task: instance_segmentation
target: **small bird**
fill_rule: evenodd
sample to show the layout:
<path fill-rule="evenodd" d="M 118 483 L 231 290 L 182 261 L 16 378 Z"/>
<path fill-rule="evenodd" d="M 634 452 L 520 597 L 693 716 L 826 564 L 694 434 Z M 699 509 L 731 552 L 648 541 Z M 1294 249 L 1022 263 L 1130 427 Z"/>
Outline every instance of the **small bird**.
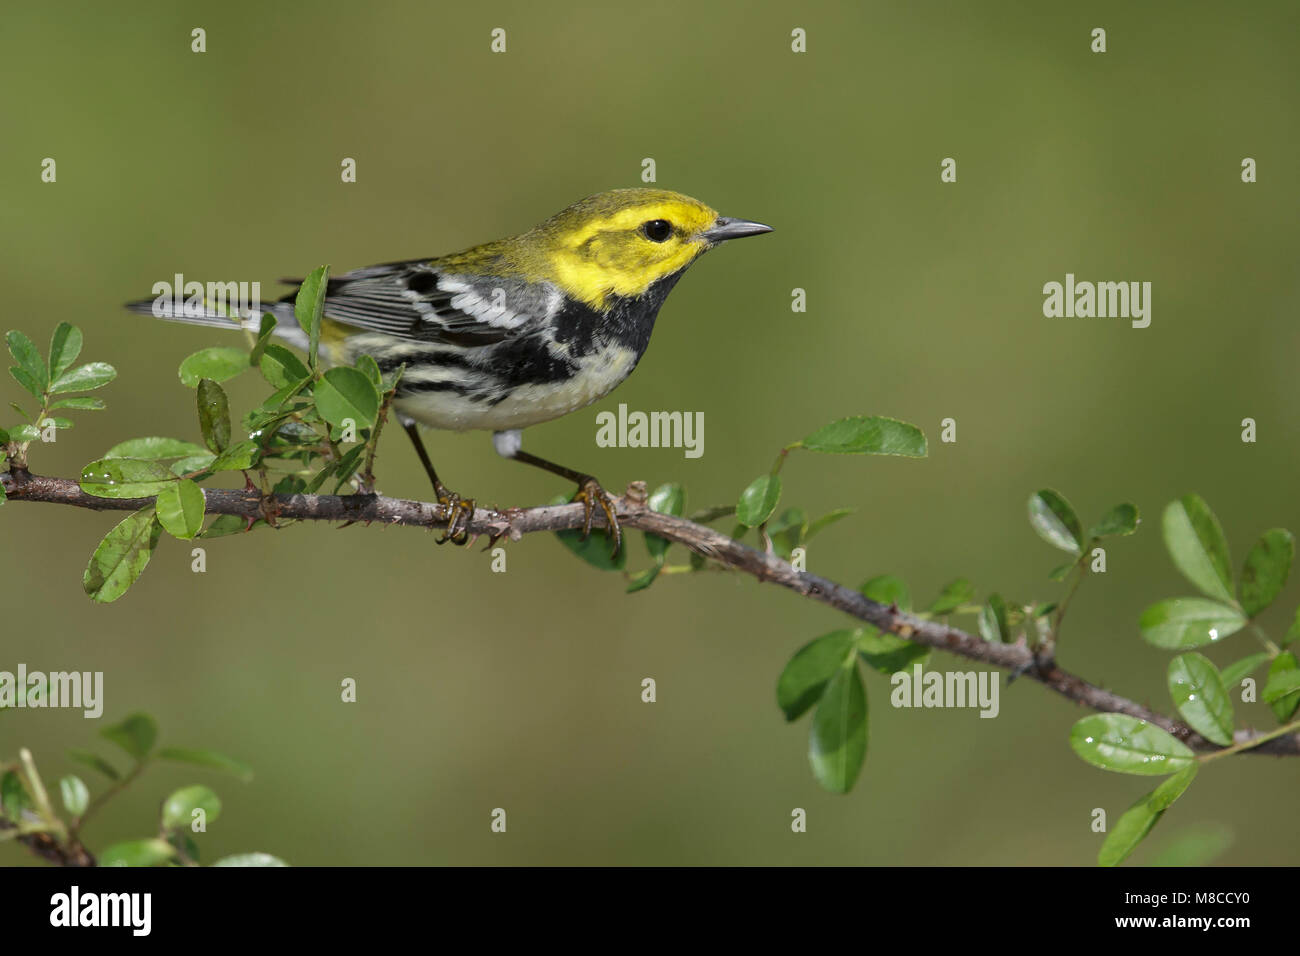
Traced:
<path fill-rule="evenodd" d="M 702 253 L 727 240 L 771 232 L 763 223 L 724 217 L 698 200 L 668 190 L 636 188 L 606 191 L 581 200 L 524 233 L 441 257 L 410 260 L 359 269 L 328 279 L 320 340 L 321 357 L 329 363 L 352 363 L 369 354 L 386 373 L 405 365 L 392 405 L 432 483 L 437 499 L 452 515 L 440 542 L 467 543 L 475 502 L 452 492 L 439 480 L 416 425 L 448 430 L 491 429 L 497 453 L 551 472 L 578 484 L 576 499 L 585 502 L 584 539 L 590 532 L 594 507 L 601 507 L 615 555 L 621 546 L 621 532 L 611 498 L 592 475 L 558 465 L 522 450 L 521 429 L 566 415 L 606 396 L 630 375 L 647 348 L 657 313 L 682 274 Z M 175 321 L 230 328 L 257 329 L 261 314 L 232 318 L 223 314 L 162 308 L 153 299 L 127 304 L 130 310 Z M 279 319 L 275 335 L 305 350 L 308 338 L 293 318 L 294 292 L 267 309 Z"/>

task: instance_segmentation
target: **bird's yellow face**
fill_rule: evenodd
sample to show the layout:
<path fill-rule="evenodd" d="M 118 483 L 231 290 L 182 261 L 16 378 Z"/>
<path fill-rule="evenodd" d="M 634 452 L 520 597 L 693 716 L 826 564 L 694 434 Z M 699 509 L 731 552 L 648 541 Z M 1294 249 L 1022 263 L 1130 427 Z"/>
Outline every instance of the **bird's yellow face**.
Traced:
<path fill-rule="evenodd" d="M 555 283 L 567 294 L 598 309 L 607 307 L 612 296 L 638 296 L 658 281 L 685 268 L 702 253 L 725 239 L 769 231 L 765 225 L 721 218 L 715 210 L 692 198 L 666 190 L 627 189 L 606 192 L 578 202 L 514 241 L 525 269 L 535 276 Z"/>

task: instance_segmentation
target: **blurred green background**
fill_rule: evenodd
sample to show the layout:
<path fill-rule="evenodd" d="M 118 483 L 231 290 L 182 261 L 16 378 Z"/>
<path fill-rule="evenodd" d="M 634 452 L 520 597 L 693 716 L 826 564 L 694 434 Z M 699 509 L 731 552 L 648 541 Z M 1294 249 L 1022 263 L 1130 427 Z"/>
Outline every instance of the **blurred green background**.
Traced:
<path fill-rule="evenodd" d="M 34 471 L 70 476 L 118 440 L 148 433 L 196 439 L 193 397 L 175 371 L 189 352 L 235 339 L 128 315 L 119 306 L 167 278 L 261 280 L 270 298 L 276 277 L 443 253 L 523 229 L 590 192 L 638 184 L 643 157 L 657 160 L 658 184 L 776 227 L 776 234 L 712 252 L 673 293 L 638 373 L 598 406 L 527 432 L 529 450 L 597 473 L 610 487 L 681 480 L 691 508 L 732 501 L 781 446 L 844 414 L 887 414 L 920 424 L 932 440 L 929 460 L 800 457 L 788 463 L 786 502 L 811 512 L 858 507 L 809 549 L 809 569 L 850 584 L 893 571 L 926 603 L 953 576 L 1030 601 L 1057 596 L 1046 575 L 1060 557 L 1029 530 L 1024 502 L 1040 486 L 1060 489 L 1088 521 L 1122 499 L 1142 507 L 1144 527 L 1109 548 L 1109 573 L 1086 581 L 1067 622 L 1059 659 L 1072 671 L 1166 711 L 1165 653 L 1141 642 L 1135 620 L 1156 599 L 1190 592 L 1163 554 L 1157 516 L 1168 500 L 1195 489 L 1218 511 L 1239 562 L 1260 530 L 1299 525 L 1294 484 L 1300 422 L 1295 391 L 1300 70 L 1295 3 L 1096 3 L 1088 12 L 1004 3 L 269 4 L 46 4 L 8 9 L 0 42 L 5 74 L 2 256 L 5 320 L 43 344 L 61 319 L 85 329 L 85 356 L 119 368 L 103 413 L 81 413 L 54 446 L 33 446 Z M 167 744 L 220 748 L 255 765 L 253 783 L 160 765 L 88 829 L 91 848 L 153 832 L 160 797 L 189 781 L 213 784 L 227 809 L 201 840 L 206 858 L 261 848 L 297 864 L 1090 864 L 1102 838 L 1088 829 L 1094 806 L 1118 816 L 1149 782 L 1086 767 L 1067 747 L 1068 727 L 1083 711 L 1025 679 L 1004 690 L 998 720 L 967 711 L 893 711 L 885 678 L 870 675 L 872 745 L 860 785 L 846 798 L 819 791 L 806 764 L 807 719 L 786 726 L 774 702 L 775 678 L 793 650 L 846 619 L 783 591 L 717 573 L 666 579 L 636 596 L 541 535 L 510 546 L 506 575 L 478 550 L 439 549 L 423 531 L 302 526 L 209 543 L 207 574 L 191 574 L 188 545 L 164 540 L 142 580 L 116 605 L 93 606 L 79 584 L 89 553 L 116 516 L 17 503 L 0 511 L 0 668 L 104 670 L 108 710 L 98 724 L 64 710 L 0 714 L 0 753 L 31 746 L 48 781 L 72 770 L 65 747 L 112 748 L 94 734 L 135 709 L 157 715 Z M 1133 859 L 1141 862 L 1192 827 L 1227 826 L 1234 839 L 1222 863 L 1295 863 L 1297 762 L 1244 757 L 1209 768 Z M 537 504 L 570 489 L 548 475 L 497 459 L 485 434 L 434 434 L 429 445 L 451 487 L 497 505 Z M 1043 318 L 1041 286 L 1069 272 L 1083 279 L 1152 281 L 1153 325 L 1141 332 L 1118 320 Z M 706 454 L 595 447 L 595 413 L 618 406 L 704 411 Z M 425 479 L 403 436 L 391 432 L 379 458 L 383 491 L 425 498 Z M 263 395 L 250 374 L 227 384 L 241 412 Z M 1294 583 L 1264 622 L 1280 634 L 1300 595 Z M 1242 635 L 1210 654 L 1222 664 L 1255 649 Z M 1274 726 L 1258 704 L 1237 709 L 1246 723 Z M 808 834 L 790 834 L 791 808 L 809 810 Z M 508 810 L 508 835 L 488 832 L 493 807 Z M 342 678 L 358 679 L 359 703 L 339 703 Z M 489 53 L 491 28 L 507 29 L 508 53 Z M 939 183 L 942 158 L 957 158 L 958 183 Z M 1259 161 L 1258 184 L 1239 181 L 1244 156 Z M 937 441 L 946 416 L 958 419 L 957 444 Z M 1095 26 L 1108 29 L 1108 53 L 1088 51 Z M 191 28 L 207 29 L 207 53 L 190 53 Z M 342 158 L 357 159 L 358 183 L 340 183 Z M 792 288 L 808 290 L 808 313 L 791 314 Z M 639 702 L 644 676 L 658 681 L 658 703 Z M 808 53 L 790 52 L 792 28 L 808 30 Z M 57 184 L 39 181 L 42 158 L 57 159 Z M 1246 416 L 1258 420 L 1258 444 L 1239 441 Z M 31 859 L 8 843 L 0 865 Z"/>

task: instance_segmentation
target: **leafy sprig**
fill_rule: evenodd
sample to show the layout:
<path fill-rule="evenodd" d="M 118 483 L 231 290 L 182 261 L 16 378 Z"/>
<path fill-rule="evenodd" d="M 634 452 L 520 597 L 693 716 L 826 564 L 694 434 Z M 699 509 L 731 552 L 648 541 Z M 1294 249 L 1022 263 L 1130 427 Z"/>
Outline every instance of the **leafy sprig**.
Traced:
<path fill-rule="evenodd" d="M 129 760 L 126 770 L 90 750 L 69 750 L 66 757 L 96 772 L 108 782 L 93 798 L 91 788 L 78 774 L 61 776 L 57 790 L 64 812 L 58 811 L 29 750 L 20 750 L 18 760 L 0 764 L 0 840 L 30 838 L 42 835 L 54 841 L 61 854 L 75 858 L 84 854 L 83 831 L 93 816 L 136 781 L 154 761 L 169 761 L 226 773 L 248 783 L 254 774 L 248 764 L 216 751 L 173 747 L 157 747 L 158 725 L 149 714 L 132 713 L 118 723 L 102 730 L 99 735 L 117 747 Z M 200 866 L 200 848 L 193 836 L 221 817 L 222 801 L 212 787 L 192 783 L 170 793 L 161 801 L 156 835 L 114 843 L 97 855 L 99 865 L 109 866 Z M 223 857 L 212 866 L 284 866 L 283 861 L 266 853 L 249 853 Z"/>

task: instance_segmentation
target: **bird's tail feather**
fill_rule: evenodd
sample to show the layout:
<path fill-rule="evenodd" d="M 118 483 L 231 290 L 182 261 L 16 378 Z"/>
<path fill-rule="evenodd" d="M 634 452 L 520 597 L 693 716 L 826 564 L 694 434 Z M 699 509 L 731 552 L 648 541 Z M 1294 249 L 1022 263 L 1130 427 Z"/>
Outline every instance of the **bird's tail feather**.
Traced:
<path fill-rule="evenodd" d="M 292 303 L 277 302 L 266 304 L 254 311 L 246 309 L 240 314 L 229 314 L 207 306 L 199 307 L 185 301 L 179 305 L 155 297 L 126 303 L 127 310 L 136 314 L 149 315 L 166 321 L 231 330 L 258 330 L 261 325 L 262 314 L 270 312 L 277 318 L 276 335 L 297 345 L 297 338 L 305 339 L 294 318 Z"/>
<path fill-rule="evenodd" d="M 256 328 L 260 325 L 260 312 L 258 317 L 248 314 L 241 316 L 227 314 L 207 307 L 199 308 L 183 304 L 178 308 L 173 304 L 161 302 L 157 299 L 145 299 L 127 303 L 125 308 L 134 313 L 153 316 L 164 320 L 196 325 L 227 328 L 234 330 Z"/>

